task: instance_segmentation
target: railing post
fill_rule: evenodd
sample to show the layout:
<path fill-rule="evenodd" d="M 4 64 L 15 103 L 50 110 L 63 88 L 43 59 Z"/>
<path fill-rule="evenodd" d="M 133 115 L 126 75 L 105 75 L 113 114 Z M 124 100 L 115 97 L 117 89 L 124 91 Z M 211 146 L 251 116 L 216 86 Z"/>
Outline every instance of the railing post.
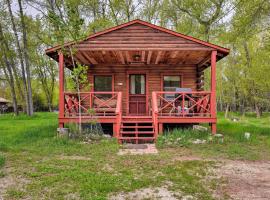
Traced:
<path fill-rule="evenodd" d="M 185 114 L 185 93 L 182 93 L 182 103 L 181 108 L 182 106 L 181 110 L 183 118 Z"/>
<path fill-rule="evenodd" d="M 212 51 L 211 56 L 211 97 L 210 104 L 211 118 L 216 118 L 216 61 L 217 51 Z M 216 122 L 211 124 L 212 132 L 214 135 L 216 132 Z"/>
<path fill-rule="evenodd" d="M 64 116 L 64 57 L 62 52 L 59 52 L 58 56 L 59 62 L 59 118 L 63 118 Z M 59 124 L 60 126 L 60 123 Z"/>
<path fill-rule="evenodd" d="M 120 129 L 121 129 L 122 113 L 122 92 L 118 92 L 117 94 L 117 98 L 116 113 L 116 117 L 117 115 L 116 120 L 117 120 L 116 124 L 116 128 L 115 132 L 116 130 L 115 137 L 118 138 L 119 138 Z"/>
<path fill-rule="evenodd" d="M 158 115 L 157 100 L 157 96 L 156 92 L 152 92 L 152 114 L 154 126 L 154 136 L 156 140 L 158 133 Z"/>
<path fill-rule="evenodd" d="M 93 104 L 92 100 L 93 102 L 93 96 L 92 98 L 93 93 L 91 91 L 89 96 L 90 100 L 89 98 L 90 102 L 88 103 L 90 103 L 89 108 L 92 109 Z"/>
<path fill-rule="evenodd" d="M 211 98 L 210 102 L 211 117 L 216 117 L 216 59 L 217 51 L 212 51 L 211 56 Z"/>

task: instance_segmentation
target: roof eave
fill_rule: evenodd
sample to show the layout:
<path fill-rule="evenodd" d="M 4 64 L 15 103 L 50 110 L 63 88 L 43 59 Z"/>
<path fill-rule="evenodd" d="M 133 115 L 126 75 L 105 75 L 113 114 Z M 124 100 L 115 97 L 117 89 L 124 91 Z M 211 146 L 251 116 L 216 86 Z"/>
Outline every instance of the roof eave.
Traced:
<path fill-rule="evenodd" d="M 137 23 L 156 29 L 167 33 L 170 34 L 187 39 L 205 46 L 210 47 L 217 50 L 219 52 L 223 53 L 224 55 L 224 57 L 228 55 L 230 51 L 228 48 L 225 48 L 208 42 L 180 33 L 161 27 L 138 19 L 131 21 L 114 27 L 107 29 L 91 35 L 79 41 L 80 42 L 82 42 L 88 39 L 90 39 L 112 31 L 117 30 L 124 27 Z M 62 45 L 57 45 L 53 47 L 46 49 L 45 52 L 47 55 L 51 57 L 50 54 L 56 53 L 59 49 L 72 45 L 76 43 L 76 41 L 72 41 L 70 42 L 65 43 Z"/>

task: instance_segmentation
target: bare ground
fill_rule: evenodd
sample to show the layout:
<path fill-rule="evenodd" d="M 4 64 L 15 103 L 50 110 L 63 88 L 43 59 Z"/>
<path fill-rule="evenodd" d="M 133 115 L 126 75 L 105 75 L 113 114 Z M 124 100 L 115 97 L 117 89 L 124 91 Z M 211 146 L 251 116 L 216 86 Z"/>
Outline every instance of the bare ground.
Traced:
<path fill-rule="evenodd" d="M 23 190 L 24 185 L 28 184 L 30 182 L 21 176 L 14 176 L 13 173 L 14 175 L 13 171 L 14 169 L 10 167 L 6 167 L 5 166 L 4 171 L 5 176 L 1 178 L 0 179 L 0 200 L 5 199 L 4 197 L 6 196 L 6 192 L 10 189 L 16 188 L 18 190 Z"/>
<path fill-rule="evenodd" d="M 216 167 L 214 170 L 215 178 L 222 180 L 224 180 L 212 194 L 218 199 L 226 197 L 231 199 L 246 200 L 270 200 L 270 161 L 251 161 L 229 160 L 218 160 Z M 158 187 L 154 188 L 146 188 L 126 193 L 111 194 L 110 198 L 111 200 L 132 199 L 167 199 L 171 200 L 178 199 L 195 199 L 191 196 L 182 196 L 181 192 L 177 193 L 175 191 L 171 191 L 166 187 Z M 6 175 L 0 179 L 0 199 L 4 197 L 8 189 L 13 188 L 21 188 L 23 191 L 23 185 L 24 185 L 30 182 L 21 177 L 14 177 L 13 169 L 7 166 L 3 169 Z M 203 160 L 202 158 L 191 155 L 190 156 L 182 155 L 174 159 L 180 161 Z M 69 156 L 67 157 L 61 157 L 61 159 L 82 160 L 87 160 L 90 158 L 77 156 Z"/>
<path fill-rule="evenodd" d="M 223 178 L 226 180 L 224 185 L 220 189 L 230 197 L 233 199 L 250 200 L 270 200 L 270 161 L 238 161 L 224 160 L 218 165 L 220 165 L 216 170 L 217 175 Z"/>
<path fill-rule="evenodd" d="M 218 199 L 222 199 L 251 200 L 270 200 L 270 161 L 250 161 L 228 160 L 218 160 L 216 167 L 214 170 L 214 177 L 207 177 L 210 179 L 214 178 L 219 179 L 221 183 L 213 193 L 214 198 Z M 159 187 L 157 188 L 146 188 L 126 193 L 120 193 L 110 196 L 109 200 L 121 200 L 128 199 L 132 200 L 149 199 L 156 199 L 160 200 L 167 199 L 171 200 L 178 199 L 196 199 L 191 196 L 182 196 L 181 192 L 175 193 L 175 191 L 171 191 L 166 187 Z M 203 160 L 202 158 L 195 156 L 179 156 L 174 160 L 182 161 Z"/>

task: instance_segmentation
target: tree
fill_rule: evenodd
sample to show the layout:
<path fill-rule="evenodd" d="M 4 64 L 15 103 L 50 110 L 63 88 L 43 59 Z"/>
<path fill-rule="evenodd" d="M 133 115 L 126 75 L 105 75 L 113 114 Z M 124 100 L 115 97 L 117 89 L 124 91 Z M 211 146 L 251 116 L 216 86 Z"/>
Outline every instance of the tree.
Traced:
<path fill-rule="evenodd" d="M 9 46 L 5 37 L 3 31 L 1 23 L 0 24 L 0 46 L 2 50 L 2 52 L 1 52 L 3 55 L 0 54 L 4 61 L 4 63 L 1 62 L 2 68 L 6 77 L 6 79 L 8 82 L 10 86 L 12 99 L 13 107 L 13 108 L 15 115 L 18 115 L 18 110 L 16 93 L 15 88 L 14 77 L 11 65 L 9 58 L 9 53 L 8 46 Z"/>
<path fill-rule="evenodd" d="M 7 3 L 9 15 L 12 26 L 12 28 L 14 36 L 15 44 L 17 52 L 18 55 L 21 68 L 21 74 L 22 76 L 24 93 L 23 93 L 20 84 L 20 80 L 17 80 L 17 83 L 19 90 L 22 99 L 25 99 L 26 109 L 27 113 L 29 113 L 29 106 L 30 108 L 29 101 L 29 97 L 27 89 L 27 85 L 25 72 L 25 68 L 23 59 L 23 55 L 21 47 L 19 40 L 18 32 L 16 26 L 15 21 L 11 7 L 11 1 L 9 0 L 7 0 Z"/>
<path fill-rule="evenodd" d="M 18 0 L 19 9 L 21 26 L 22 30 L 23 42 L 23 52 L 25 64 L 26 79 L 27 85 L 27 97 L 28 95 L 27 103 L 28 107 L 27 114 L 31 116 L 31 114 L 32 116 L 34 111 L 33 106 L 32 93 L 31 80 L 30 65 L 28 51 L 29 51 L 28 46 L 27 37 L 27 33 L 24 12 L 23 14 L 22 1 L 20 0 Z"/>

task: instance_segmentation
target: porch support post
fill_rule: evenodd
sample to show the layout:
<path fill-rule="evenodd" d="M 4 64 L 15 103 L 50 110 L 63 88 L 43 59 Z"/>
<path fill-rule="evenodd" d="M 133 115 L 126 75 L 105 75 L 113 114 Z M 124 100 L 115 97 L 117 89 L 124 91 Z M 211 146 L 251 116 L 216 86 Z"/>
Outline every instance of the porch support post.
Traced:
<path fill-rule="evenodd" d="M 113 123 L 113 136 L 114 138 L 118 138 L 118 130 L 117 123 Z"/>
<path fill-rule="evenodd" d="M 163 134 L 163 123 L 159 123 L 159 134 Z"/>
<path fill-rule="evenodd" d="M 210 102 L 211 104 L 211 118 L 215 118 L 216 120 L 216 61 L 217 51 L 212 51 L 211 56 L 211 98 Z M 216 122 L 211 124 L 211 128 L 212 134 L 216 134 Z"/>
<path fill-rule="evenodd" d="M 64 118 L 64 57 L 62 52 L 59 52 L 58 56 L 59 62 L 59 118 Z M 64 127 L 64 123 L 59 119 L 59 128 L 63 128 Z"/>

